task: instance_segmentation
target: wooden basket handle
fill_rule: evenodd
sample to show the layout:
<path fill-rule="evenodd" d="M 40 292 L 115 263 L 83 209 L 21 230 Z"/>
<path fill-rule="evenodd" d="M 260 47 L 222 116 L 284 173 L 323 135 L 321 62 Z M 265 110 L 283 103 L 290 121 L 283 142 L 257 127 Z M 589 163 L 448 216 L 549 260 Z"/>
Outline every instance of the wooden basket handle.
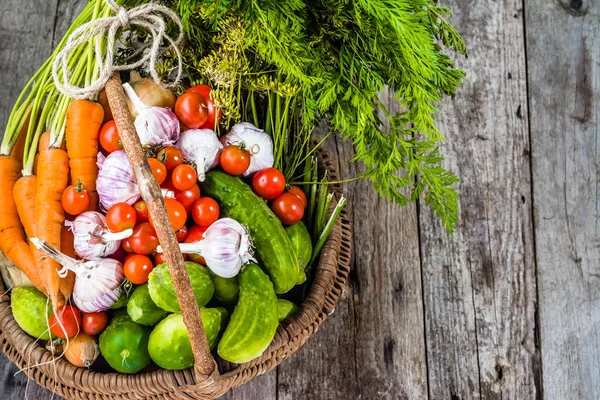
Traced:
<path fill-rule="evenodd" d="M 163 249 L 178 300 L 182 311 L 184 322 L 187 328 L 195 361 L 195 370 L 199 377 L 212 374 L 215 370 L 215 362 L 211 354 L 200 315 L 200 311 L 195 298 L 190 280 L 186 270 L 183 256 L 179 249 L 177 238 L 173 230 L 167 213 L 159 184 L 155 180 L 145 157 L 133 120 L 126 103 L 126 99 L 119 74 L 115 73 L 107 83 L 105 88 L 109 104 L 126 154 L 130 162 L 143 199 L 146 203 L 154 224 L 159 241 Z"/>

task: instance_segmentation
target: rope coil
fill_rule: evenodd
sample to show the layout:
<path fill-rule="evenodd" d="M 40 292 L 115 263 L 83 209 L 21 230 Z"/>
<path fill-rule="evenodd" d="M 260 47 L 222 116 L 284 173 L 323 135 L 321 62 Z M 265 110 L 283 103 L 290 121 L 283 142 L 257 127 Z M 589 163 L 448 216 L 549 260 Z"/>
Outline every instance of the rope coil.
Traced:
<path fill-rule="evenodd" d="M 52 73 L 55 85 L 59 91 L 65 95 L 74 99 L 88 99 L 101 91 L 114 72 L 138 68 L 147 63 L 149 72 L 155 82 L 162 85 L 156 66 L 158 60 L 161 54 L 161 44 L 165 39 L 178 57 L 176 77 L 170 86 L 177 85 L 181 79 L 182 71 L 182 59 L 179 46 L 183 40 L 183 28 L 178 15 L 167 7 L 153 3 L 147 3 L 128 10 L 120 6 L 113 0 L 103 0 L 116 15 L 91 21 L 75 29 L 68 38 L 64 48 L 60 50 L 52 66 Z M 94 41 L 96 62 L 99 67 L 99 74 L 97 79 L 83 87 L 75 86 L 70 83 L 70 72 L 68 66 L 69 56 L 77 47 L 93 38 Z M 126 27 L 141 27 L 148 31 L 150 39 L 137 49 L 133 56 L 144 53 L 140 59 L 132 63 L 114 65 L 115 50 L 118 30 Z M 170 20 L 177 24 L 180 34 L 175 40 L 166 33 L 166 20 Z M 107 45 L 106 54 L 102 55 L 102 38 L 107 37 Z"/>

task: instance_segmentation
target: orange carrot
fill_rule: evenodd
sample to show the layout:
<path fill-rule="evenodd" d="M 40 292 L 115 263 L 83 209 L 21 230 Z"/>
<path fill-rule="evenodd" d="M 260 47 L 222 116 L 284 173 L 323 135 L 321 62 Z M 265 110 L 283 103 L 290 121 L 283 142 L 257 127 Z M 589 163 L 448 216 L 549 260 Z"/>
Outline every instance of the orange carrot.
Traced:
<path fill-rule="evenodd" d="M 35 231 L 36 237 L 47 242 L 57 249 L 61 249 L 61 233 L 65 218 L 65 214 L 61 202 L 62 193 L 67 186 L 69 173 L 67 152 L 61 149 L 51 148 L 40 152 L 39 165 L 37 179 L 35 217 L 36 215 Z M 62 304 L 60 290 L 60 278 L 57 271 L 62 268 L 56 261 L 38 252 L 39 256 L 36 259 L 36 264 L 47 289 L 50 299 L 55 311 Z"/>
<path fill-rule="evenodd" d="M 67 227 L 63 224 L 61 232 L 61 252 L 66 255 L 72 258 L 77 258 L 75 253 L 74 244 L 74 237 L 72 231 Z M 61 279 L 60 284 L 60 290 L 61 294 L 67 299 L 72 295 L 73 289 L 75 281 L 75 275 L 73 271 L 69 271 L 66 277 Z"/>
<path fill-rule="evenodd" d="M 86 100 L 75 100 L 68 106 L 66 117 L 66 130 L 67 150 L 69 158 L 69 164 L 71 171 L 71 182 L 75 182 L 81 181 L 88 193 L 90 200 L 90 204 L 87 210 L 96 210 L 98 203 L 98 196 L 96 190 L 96 182 L 98 171 L 96 162 L 98 151 L 98 142 L 99 132 L 103 121 L 104 113 L 102 106 L 98 103 Z"/>
<path fill-rule="evenodd" d="M 41 291 L 46 292 L 44 283 L 37 271 L 31 250 L 25 241 L 22 228 L 17 209 L 13 196 L 13 192 L 15 184 L 20 174 L 22 166 L 21 162 L 15 157 L 11 156 L 0 156 L 0 248 L 11 261 L 22 271 L 23 271 L 36 287 Z"/>
<path fill-rule="evenodd" d="M 28 120 L 24 125 L 19 134 L 19 136 L 13 148 L 12 149 L 10 154 L 18 159 L 22 163 L 24 155 L 24 152 L 28 128 L 29 124 Z"/>

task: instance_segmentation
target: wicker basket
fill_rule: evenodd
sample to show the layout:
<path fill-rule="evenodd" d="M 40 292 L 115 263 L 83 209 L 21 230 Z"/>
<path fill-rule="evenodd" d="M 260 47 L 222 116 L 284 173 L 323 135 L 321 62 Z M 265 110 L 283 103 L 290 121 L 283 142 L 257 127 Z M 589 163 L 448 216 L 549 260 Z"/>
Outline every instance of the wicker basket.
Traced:
<path fill-rule="evenodd" d="M 209 375 L 200 374 L 197 369 L 178 371 L 157 370 L 130 375 L 114 373 L 102 373 L 75 367 L 63 359 L 52 361 L 52 355 L 38 342 L 21 330 L 12 315 L 8 293 L 0 297 L 0 344 L 7 357 L 39 384 L 68 399 L 210 399 L 219 397 L 233 387 L 246 383 L 254 377 L 272 369 L 300 348 L 334 310 L 336 304 L 344 290 L 350 268 L 351 256 L 351 225 L 346 215 L 343 211 L 323 249 L 308 296 L 295 314 L 280 325 L 270 346 L 259 358 L 239 366 L 216 359 L 217 368 Z M 338 180 L 334 164 L 325 151 L 319 151 L 319 169 L 327 169 L 332 180 Z M 330 185 L 331 189 L 339 197 L 341 189 L 340 185 Z M 129 120 L 123 123 L 129 124 L 132 117 L 126 115 Z"/>

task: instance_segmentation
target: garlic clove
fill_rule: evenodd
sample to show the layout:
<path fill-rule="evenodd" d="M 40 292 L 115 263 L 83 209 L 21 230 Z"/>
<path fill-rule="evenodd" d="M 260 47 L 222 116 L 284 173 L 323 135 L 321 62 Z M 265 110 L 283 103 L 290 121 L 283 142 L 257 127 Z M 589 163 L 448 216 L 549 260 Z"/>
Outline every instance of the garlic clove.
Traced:
<path fill-rule="evenodd" d="M 207 129 L 191 129 L 182 133 L 180 138 L 176 146 L 182 153 L 183 157 L 188 161 L 196 164 L 198 179 L 202 183 L 205 179 L 205 173 L 211 169 L 219 165 L 219 157 L 223 146 L 214 131 Z"/>

